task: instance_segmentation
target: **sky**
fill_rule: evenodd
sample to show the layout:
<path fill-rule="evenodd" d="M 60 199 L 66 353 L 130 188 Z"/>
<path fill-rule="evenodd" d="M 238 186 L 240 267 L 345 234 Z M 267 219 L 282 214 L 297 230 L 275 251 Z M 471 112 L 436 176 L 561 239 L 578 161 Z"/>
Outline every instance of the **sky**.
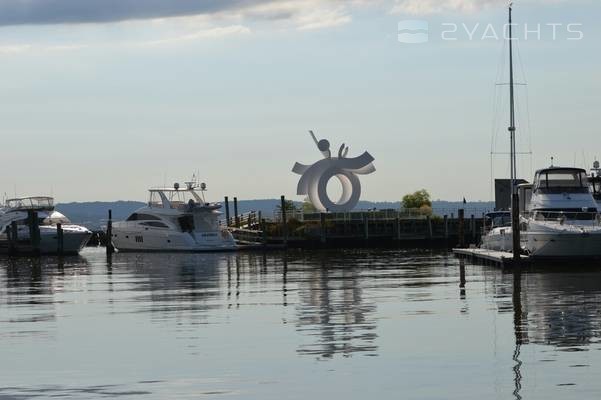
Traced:
<path fill-rule="evenodd" d="M 405 194 L 425 187 L 435 200 L 491 200 L 491 177 L 506 177 L 509 170 L 507 155 L 490 155 L 508 149 L 507 43 L 503 38 L 508 4 L 503 0 L 207 0 L 0 0 L 0 134 L 2 138 L 0 193 L 13 196 L 52 194 L 60 201 L 146 200 L 148 187 L 187 181 L 196 170 L 209 187 L 208 198 L 216 201 L 227 195 L 242 199 L 275 198 L 283 194 L 295 201 L 298 176 L 290 172 L 295 162 L 310 164 L 322 158 L 307 131 L 329 140 L 336 151 L 345 142 L 351 158 L 368 150 L 375 160 L 376 173 L 361 177 L 363 200 L 398 201 Z M 534 170 L 550 164 L 589 167 L 601 153 L 600 121 L 601 5 L 598 0 L 523 0 L 514 2 L 517 93 L 518 97 L 518 149 L 533 154 L 520 156 L 519 175 L 531 181 Z M 409 20 L 428 22 L 428 42 L 401 43 L 398 23 Z"/>

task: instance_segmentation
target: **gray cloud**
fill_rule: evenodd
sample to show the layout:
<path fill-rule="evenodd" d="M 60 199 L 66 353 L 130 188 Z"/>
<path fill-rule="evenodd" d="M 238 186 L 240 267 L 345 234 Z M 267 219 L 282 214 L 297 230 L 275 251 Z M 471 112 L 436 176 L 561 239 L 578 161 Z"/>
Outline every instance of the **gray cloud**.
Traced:
<path fill-rule="evenodd" d="M 88 23 L 116 22 L 125 20 L 146 19 L 209 14 L 232 11 L 274 2 L 274 0 L 0 0 L 0 26 L 35 24 Z"/>

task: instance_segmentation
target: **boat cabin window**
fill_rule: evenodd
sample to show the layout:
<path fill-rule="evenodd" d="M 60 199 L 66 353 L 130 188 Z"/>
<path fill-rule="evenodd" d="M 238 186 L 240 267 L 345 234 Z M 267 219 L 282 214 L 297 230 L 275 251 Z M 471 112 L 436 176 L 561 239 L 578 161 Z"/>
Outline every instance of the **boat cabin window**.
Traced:
<path fill-rule="evenodd" d="M 549 170 L 538 173 L 535 185 L 535 190 L 548 194 L 571 193 L 585 193 L 589 191 L 587 177 L 585 172 L 580 170 Z"/>
<path fill-rule="evenodd" d="M 150 222 L 146 222 L 140 223 L 140 225 L 153 227 L 162 228 L 168 228 L 168 227 L 165 223 L 161 222 L 151 221 Z"/>
<path fill-rule="evenodd" d="M 137 213 L 133 213 L 127 220 L 128 221 L 159 221 L 162 219 L 153 215 Z"/>

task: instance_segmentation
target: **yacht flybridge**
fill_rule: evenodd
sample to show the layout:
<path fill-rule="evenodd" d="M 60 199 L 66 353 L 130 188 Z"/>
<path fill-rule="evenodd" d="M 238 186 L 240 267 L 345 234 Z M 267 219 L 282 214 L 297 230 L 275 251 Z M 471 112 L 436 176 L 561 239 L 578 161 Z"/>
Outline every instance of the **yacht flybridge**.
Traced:
<path fill-rule="evenodd" d="M 219 223 L 221 205 L 216 203 L 209 203 L 205 201 L 204 194 L 206 187 L 204 183 L 199 185 L 195 182 L 186 182 L 183 188 L 177 183 L 171 188 L 157 188 L 149 189 L 150 198 L 148 204 L 132 214 L 124 221 L 114 223 L 112 227 L 112 243 L 118 251 L 187 251 L 191 252 L 235 250 L 237 246 L 233 237 L 229 231 Z"/>
<path fill-rule="evenodd" d="M 55 210 L 53 197 L 44 196 L 8 199 L 5 206 L 0 209 L 0 244 L 8 249 L 9 235 L 13 238 L 13 244 L 17 253 L 27 248 L 31 241 L 31 215 L 37 215 L 37 224 L 39 228 L 39 252 L 43 254 L 53 254 L 58 253 L 59 249 L 57 224 L 61 224 L 63 235 L 62 252 L 66 254 L 76 254 L 83 249 L 93 234 L 87 228 L 74 224 L 63 214 Z M 14 225 L 16 228 L 16 232 L 12 230 Z"/>

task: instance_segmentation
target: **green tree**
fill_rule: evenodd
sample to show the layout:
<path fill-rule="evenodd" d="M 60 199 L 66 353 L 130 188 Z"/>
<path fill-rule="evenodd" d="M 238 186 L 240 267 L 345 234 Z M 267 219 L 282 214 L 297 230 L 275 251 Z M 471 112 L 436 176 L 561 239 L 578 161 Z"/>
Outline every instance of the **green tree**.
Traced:
<path fill-rule="evenodd" d="M 431 214 L 432 201 L 431 203 L 430 195 L 427 190 L 423 189 L 410 194 L 408 194 L 403 197 L 402 202 L 403 208 L 408 209 L 419 209 L 425 211 L 430 210 Z"/>
<path fill-rule="evenodd" d="M 297 209 L 293 201 L 291 200 L 285 200 L 284 206 L 287 213 L 292 213 L 296 211 Z M 280 203 L 278 206 L 277 204 L 277 211 L 280 212 L 282 211 L 282 207 Z"/>
<path fill-rule="evenodd" d="M 306 199 L 305 197 L 302 207 L 303 213 L 313 213 L 317 212 L 317 210 L 310 201 L 308 197 Z"/>

